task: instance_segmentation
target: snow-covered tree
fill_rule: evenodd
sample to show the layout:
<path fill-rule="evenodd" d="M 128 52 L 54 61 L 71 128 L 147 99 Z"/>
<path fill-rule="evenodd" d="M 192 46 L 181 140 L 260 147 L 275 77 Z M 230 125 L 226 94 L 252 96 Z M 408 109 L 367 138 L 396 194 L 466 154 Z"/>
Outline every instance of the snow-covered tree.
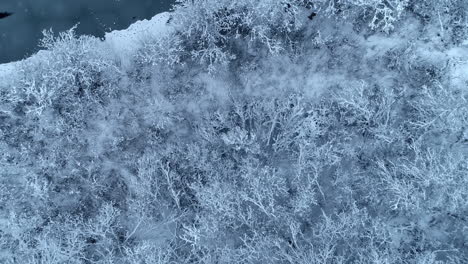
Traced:
<path fill-rule="evenodd" d="M 44 50 L 23 61 L 0 68 L 0 127 L 0 263 L 464 263 L 468 262 L 467 203 L 468 91 L 466 33 L 467 1 L 359 0 L 238 0 L 183 0 L 153 28 L 137 29 L 107 35 L 105 41 L 89 36 L 76 36 L 73 29 L 55 36 L 47 31 L 41 43 Z"/>

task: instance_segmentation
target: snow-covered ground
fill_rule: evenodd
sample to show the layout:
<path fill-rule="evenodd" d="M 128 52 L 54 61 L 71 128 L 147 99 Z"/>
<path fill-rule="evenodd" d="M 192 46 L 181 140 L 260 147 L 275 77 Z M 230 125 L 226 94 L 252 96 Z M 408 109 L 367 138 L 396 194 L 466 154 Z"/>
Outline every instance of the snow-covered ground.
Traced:
<path fill-rule="evenodd" d="M 8 85 L 11 81 L 15 79 L 15 70 L 17 63 L 18 62 L 14 62 L 12 63 L 0 64 L 0 88 Z"/>
<path fill-rule="evenodd" d="M 128 28 L 124 30 L 108 32 L 105 36 L 104 45 L 114 52 L 120 60 L 123 66 L 127 66 L 130 60 L 138 49 L 142 46 L 145 41 L 151 39 L 160 37 L 170 32 L 172 28 L 169 23 L 170 15 L 168 11 L 155 16 L 150 20 L 145 20 L 139 21 L 133 24 Z"/>

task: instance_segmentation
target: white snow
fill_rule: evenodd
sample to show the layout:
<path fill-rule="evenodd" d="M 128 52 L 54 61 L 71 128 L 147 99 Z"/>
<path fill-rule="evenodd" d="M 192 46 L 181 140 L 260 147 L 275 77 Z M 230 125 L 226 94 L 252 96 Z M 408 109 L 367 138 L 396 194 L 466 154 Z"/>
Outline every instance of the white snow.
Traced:
<path fill-rule="evenodd" d="M 468 45 L 462 45 L 462 46 L 455 48 L 450 49 L 447 53 L 451 61 L 452 65 L 452 70 L 450 73 L 450 77 L 452 85 L 460 88 L 467 89 L 468 79 Z"/>
<path fill-rule="evenodd" d="M 19 63 L 15 62 L 10 63 L 0 64 L 0 89 L 4 88 L 2 87 L 7 87 L 10 83 L 11 85 L 16 78 L 17 80 L 16 75 L 16 69 L 15 71 L 16 65 Z"/>
<path fill-rule="evenodd" d="M 128 65 L 136 51 L 143 45 L 145 41 L 160 37 L 170 32 L 172 28 L 168 22 L 171 16 L 169 12 L 165 12 L 156 15 L 150 20 L 137 21 L 128 28 L 124 30 L 110 32 L 105 34 L 105 44 L 112 50 L 113 50 L 124 67 Z"/>

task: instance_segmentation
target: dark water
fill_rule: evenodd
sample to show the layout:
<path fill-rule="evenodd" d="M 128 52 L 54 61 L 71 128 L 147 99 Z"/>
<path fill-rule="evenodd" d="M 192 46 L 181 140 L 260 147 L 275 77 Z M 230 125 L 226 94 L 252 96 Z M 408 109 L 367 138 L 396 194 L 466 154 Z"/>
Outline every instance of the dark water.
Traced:
<path fill-rule="evenodd" d="M 37 51 L 37 44 L 42 35 L 42 30 L 52 28 L 54 32 L 59 32 L 70 28 L 78 22 L 77 34 L 90 34 L 95 36 L 102 37 L 105 32 L 127 28 L 134 21 L 144 19 L 149 19 L 158 13 L 170 10 L 176 0 L 0 0 L 0 12 L 10 12 L 15 13 L 11 16 L 0 20 L 0 63 L 15 61 L 29 56 Z"/>

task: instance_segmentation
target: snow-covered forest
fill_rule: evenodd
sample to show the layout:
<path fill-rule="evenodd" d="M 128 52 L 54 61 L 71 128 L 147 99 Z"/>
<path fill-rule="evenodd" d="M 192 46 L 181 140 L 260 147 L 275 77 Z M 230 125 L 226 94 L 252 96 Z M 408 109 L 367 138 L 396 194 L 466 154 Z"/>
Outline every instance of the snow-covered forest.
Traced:
<path fill-rule="evenodd" d="M 179 0 L 172 12 L 159 14 L 149 21 L 139 21 L 126 30 L 107 33 L 105 39 L 75 35 L 74 29 L 58 34 L 45 30 L 41 45 L 43 50 L 24 61 L 0 65 L 0 263 L 38 264 L 81 263 L 118 264 L 207 263 L 311 264 L 318 263 L 413 263 L 417 264 L 468 263 L 468 0 Z"/>

